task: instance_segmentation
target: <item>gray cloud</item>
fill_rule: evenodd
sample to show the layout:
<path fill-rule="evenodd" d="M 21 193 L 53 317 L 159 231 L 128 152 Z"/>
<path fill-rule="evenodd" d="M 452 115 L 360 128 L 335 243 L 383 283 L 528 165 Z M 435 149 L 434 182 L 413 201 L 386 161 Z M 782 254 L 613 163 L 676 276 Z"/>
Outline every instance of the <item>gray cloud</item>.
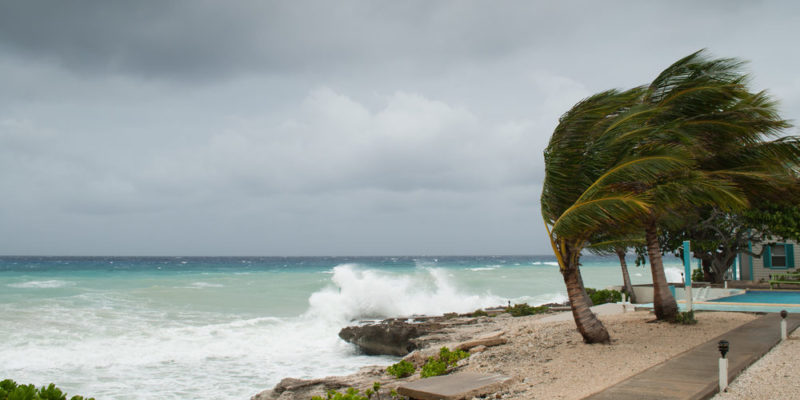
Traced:
<path fill-rule="evenodd" d="M 768 88 L 781 100 L 787 118 L 797 119 L 800 102 L 799 55 L 785 50 L 796 46 L 798 5 L 791 2 L 566 2 L 511 2 L 498 4 L 478 2 L 248 2 L 175 1 L 171 2 L 23 2 L 0 2 L 0 188 L 0 254 L 383 254 L 548 253 L 537 204 L 543 172 L 542 151 L 560 114 L 577 101 L 595 91 L 644 83 L 675 59 L 706 46 L 716 55 L 749 59 L 756 89 Z"/>

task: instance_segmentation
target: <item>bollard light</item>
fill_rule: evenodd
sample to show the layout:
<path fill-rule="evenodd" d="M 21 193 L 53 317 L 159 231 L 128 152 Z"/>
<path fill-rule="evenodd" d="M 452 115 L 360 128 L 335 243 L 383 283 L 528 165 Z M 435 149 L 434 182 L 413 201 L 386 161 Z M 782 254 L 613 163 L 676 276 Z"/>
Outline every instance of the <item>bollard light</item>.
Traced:
<path fill-rule="evenodd" d="M 728 359 L 725 358 L 729 350 L 729 342 L 726 340 L 719 340 L 718 347 L 720 352 L 722 356 L 718 361 L 719 367 L 719 392 L 725 391 L 728 385 Z"/>
<path fill-rule="evenodd" d="M 782 310 L 780 313 L 782 319 L 780 323 L 781 339 L 782 340 L 788 339 L 787 338 L 787 323 L 786 318 L 788 314 L 786 310 Z"/>
<path fill-rule="evenodd" d="M 720 352 L 723 359 L 725 358 L 729 350 L 729 342 L 726 340 L 720 340 L 718 344 L 718 348 Z"/>

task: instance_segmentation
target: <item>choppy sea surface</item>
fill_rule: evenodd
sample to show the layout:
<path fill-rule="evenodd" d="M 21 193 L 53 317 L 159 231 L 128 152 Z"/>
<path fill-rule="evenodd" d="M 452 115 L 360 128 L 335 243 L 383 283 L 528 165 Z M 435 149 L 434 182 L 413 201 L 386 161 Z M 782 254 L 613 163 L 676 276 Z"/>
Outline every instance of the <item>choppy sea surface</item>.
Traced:
<path fill-rule="evenodd" d="M 276 384 L 284 377 L 317 377 L 352 373 L 362 366 L 395 362 L 395 358 L 359 355 L 352 346 L 338 339 L 337 332 L 353 320 L 451 312 L 467 312 L 484 307 L 513 303 L 539 304 L 566 301 L 566 291 L 553 256 L 495 256 L 487 257 L 160 257 L 0 257 L 0 378 L 41 385 L 53 382 L 69 393 L 106 399 L 245 399 Z M 618 259 L 587 256 L 581 260 L 585 286 L 601 288 L 622 283 Z M 628 260 L 633 283 L 650 283 L 649 267 L 636 267 Z M 680 281 L 680 261 L 671 257 L 664 258 L 669 281 Z"/>

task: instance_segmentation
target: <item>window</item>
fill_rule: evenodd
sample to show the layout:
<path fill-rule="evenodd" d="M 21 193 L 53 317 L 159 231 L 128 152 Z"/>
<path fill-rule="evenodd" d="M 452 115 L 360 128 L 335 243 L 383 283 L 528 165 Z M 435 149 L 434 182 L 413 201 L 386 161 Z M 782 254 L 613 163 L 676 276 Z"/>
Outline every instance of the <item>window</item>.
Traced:
<path fill-rule="evenodd" d="M 779 269 L 795 268 L 793 245 L 791 244 L 774 244 L 765 248 L 763 259 L 764 259 L 764 266 L 768 268 Z"/>
<path fill-rule="evenodd" d="M 783 267 L 783 268 L 787 267 L 786 262 L 786 250 L 785 246 L 781 245 L 771 246 L 771 263 L 773 268 Z"/>

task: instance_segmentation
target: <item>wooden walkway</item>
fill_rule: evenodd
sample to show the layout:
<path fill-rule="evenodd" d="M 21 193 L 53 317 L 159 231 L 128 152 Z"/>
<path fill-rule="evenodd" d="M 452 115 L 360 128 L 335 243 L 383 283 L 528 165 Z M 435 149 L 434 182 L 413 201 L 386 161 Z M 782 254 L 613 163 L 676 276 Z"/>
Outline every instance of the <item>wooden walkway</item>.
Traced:
<path fill-rule="evenodd" d="M 707 399 L 719 392 L 718 361 L 720 354 L 717 347 L 720 340 L 730 341 L 729 364 L 729 384 L 743 370 L 759 359 L 780 341 L 780 316 L 776 313 L 771 313 L 743 325 L 662 363 L 652 367 L 617 384 L 586 398 L 594 400 L 609 399 L 621 400 L 634 399 L 659 399 L 682 400 Z M 787 331 L 790 333 L 800 325 L 800 314 L 790 314 L 787 318 Z"/>

